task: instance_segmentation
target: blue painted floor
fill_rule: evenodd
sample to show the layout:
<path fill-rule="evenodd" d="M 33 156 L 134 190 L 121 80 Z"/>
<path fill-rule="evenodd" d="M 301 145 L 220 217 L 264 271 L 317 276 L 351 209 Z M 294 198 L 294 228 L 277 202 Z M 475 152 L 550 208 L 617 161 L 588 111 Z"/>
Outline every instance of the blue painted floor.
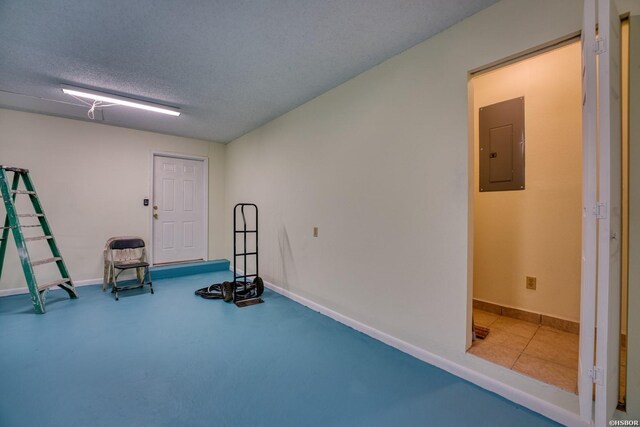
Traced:
<path fill-rule="evenodd" d="M 240 309 L 220 301 L 205 300 L 195 296 L 193 290 L 231 277 L 225 272 L 158 280 L 154 282 L 155 296 L 137 291 L 123 292 L 118 303 L 98 286 L 79 287 L 79 300 L 68 300 L 63 290 L 49 293 L 46 315 L 34 315 L 28 294 L 0 298 L 0 426 L 286 426 L 537 426 L 556 425 L 549 420 L 430 365 L 424 363 L 270 291 L 264 293 L 265 304 Z"/>

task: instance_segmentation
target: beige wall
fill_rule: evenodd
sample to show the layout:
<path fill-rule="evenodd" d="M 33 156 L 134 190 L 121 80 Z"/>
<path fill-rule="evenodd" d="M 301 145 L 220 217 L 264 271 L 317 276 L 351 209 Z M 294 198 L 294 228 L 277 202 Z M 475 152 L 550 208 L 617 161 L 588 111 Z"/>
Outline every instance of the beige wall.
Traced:
<path fill-rule="evenodd" d="M 616 0 L 615 3 L 620 14 L 624 14 L 627 13 L 631 15 L 640 15 L 640 2 L 637 0 Z"/>
<path fill-rule="evenodd" d="M 551 1 L 508 0 L 500 2 L 229 144 L 227 151 L 227 208 L 239 201 L 253 200 L 261 207 L 261 271 L 266 279 L 295 293 L 384 332 L 576 412 L 577 397 L 545 385 L 466 354 L 470 300 L 467 275 L 469 167 L 467 119 L 467 71 L 575 32 L 580 29 L 582 1 Z M 312 227 L 319 226 L 319 237 L 312 238 Z M 231 239 L 227 241 L 227 254 L 231 253 Z"/>
<path fill-rule="evenodd" d="M 143 207 L 143 198 L 150 196 L 150 156 L 153 151 L 174 152 L 209 157 L 210 219 L 209 259 L 223 258 L 224 166 L 225 146 L 208 142 L 41 115 L 0 109 L 0 163 L 29 169 L 58 243 L 73 279 L 78 281 L 102 278 L 101 252 L 105 242 L 110 236 L 131 234 L 143 236 L 148 242 L 150 232 L 149 207 Z M 0 289 L 12 289 L 26 286 L 13 241 L 11 240 L 6 257 L 6 264 L 0 285 Z M 31 255 L 38 259 L 47 255 L 33 243 Z M 43 275 L 49 274 L 46 266 L 36 268 Z"/>
<path fill-rule="evenodd" d="M 475 162 L 474 185 L 474 298 L 507 306 L 579 322 L 581 258 L 582 152 L 581 53 L 580 42 L 571 44 L 478 76 L 471 80 L 474 106 L 474 154 Z M 478 108 L 521 96 L 525 97 L 525 191 L 480 192 L 478 177 Z M 525 276 L 537 277 L 537 290 L 528 290 L 525 286 Z"/>

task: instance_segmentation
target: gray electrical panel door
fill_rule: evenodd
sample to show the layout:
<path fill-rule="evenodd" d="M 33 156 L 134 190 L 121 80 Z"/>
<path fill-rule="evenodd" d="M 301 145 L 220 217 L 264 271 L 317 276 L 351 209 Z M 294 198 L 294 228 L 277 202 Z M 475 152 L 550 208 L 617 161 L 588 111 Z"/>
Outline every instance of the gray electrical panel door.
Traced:
<path fill-rule="evenodd" d="M 524 190 L 525 186 L 524 156 L 525 152 L 524 135 L 524 96 L 480 108 L 479 113 L 479 188 L 480 192 L 493 191 Z"/>

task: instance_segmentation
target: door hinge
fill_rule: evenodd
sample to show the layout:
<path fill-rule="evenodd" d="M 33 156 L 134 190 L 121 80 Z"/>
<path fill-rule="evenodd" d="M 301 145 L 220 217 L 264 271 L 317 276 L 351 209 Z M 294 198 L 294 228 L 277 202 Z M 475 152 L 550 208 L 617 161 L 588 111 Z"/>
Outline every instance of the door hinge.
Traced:
<path fill-rule="evenodd" d="M 593 208 L 593 215 L 595 215 L 597 219 L 606 219 L 607 217 L 607 204 L 602 202 L 598 202 Z"/>
<path fill-rule="evenodd" d="M 602 54 L 606 52 L 606 38 L 599 36 L 597 36 L 595 46 L 595 53 L 598 55 Z"/>
<path fill-rule="evenodd" d="M 603 375 L 603 370 L 601 367 L 595 366 L 588 370 L 588 374 L 590 378 L 591 378 L 594 384 L 597 384 L 602 385 Z"/>

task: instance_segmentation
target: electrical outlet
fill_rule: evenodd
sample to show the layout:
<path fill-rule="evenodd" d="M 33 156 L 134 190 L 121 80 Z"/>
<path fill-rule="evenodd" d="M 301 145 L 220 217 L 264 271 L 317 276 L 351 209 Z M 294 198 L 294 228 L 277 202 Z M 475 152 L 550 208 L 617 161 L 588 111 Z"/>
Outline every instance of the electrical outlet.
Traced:
<path fill-rule="evenodd" d="M 537 281 L 536 277 L 528 276 L 526 278 L 526 288 L 532 290 L 536 290 L 537 285 Z"/>
<path fill-rule="evenodd" d="M 313 237 L 318 237 L 318 227 L 314 227 L 313 230 Z"/>

